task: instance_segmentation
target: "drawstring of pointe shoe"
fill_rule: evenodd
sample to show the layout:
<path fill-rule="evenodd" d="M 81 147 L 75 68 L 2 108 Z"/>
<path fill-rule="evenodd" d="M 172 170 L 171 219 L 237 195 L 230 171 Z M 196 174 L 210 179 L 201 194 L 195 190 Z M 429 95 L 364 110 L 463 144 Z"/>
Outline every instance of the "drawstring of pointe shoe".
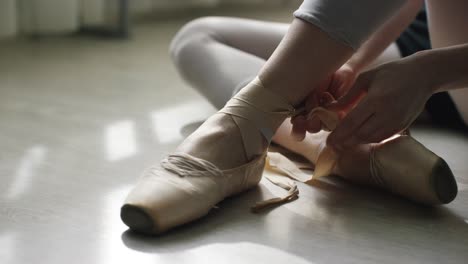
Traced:
<path fill-rule="evenodd" d="M 170 155 L 166 158 L 161 161 L 161 167 L 166 170 L 176 174 L 182 177 L 190 176 L 193 177 L 211 176 L 216 177 L 220 177 L 224 174 L 217 166 L 210 162 L 203 159 L 197 158 L 188 154 L 184 153 L 176 153 Z"/>

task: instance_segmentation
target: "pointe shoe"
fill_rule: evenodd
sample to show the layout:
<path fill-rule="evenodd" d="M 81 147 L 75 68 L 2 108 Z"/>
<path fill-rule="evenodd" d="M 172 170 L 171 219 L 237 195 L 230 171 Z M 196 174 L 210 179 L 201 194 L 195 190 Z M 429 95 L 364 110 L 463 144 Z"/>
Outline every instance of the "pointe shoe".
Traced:
<path fill-rule="evenodd" d="M 221 170 L 212 163 L 185 153 L 177 153 L 170 155 L 159 164 L 147 170 L 140 179 L 135 188 L 130 192 L 121 209 L 121 219 L 130 229 L 147 234 L 159 234 L 176 227 L 195 220 L 205 215 L 218 203 L 227 197 L 240 193 L 257 185 L 261 179 L 266 157 L 266 149 L 261 155 L 257 154 L 259 145 L 258 138 L 252 136 L 252 130 L 258 130 L 264 137 L 269 143 L 274 132 L 284 119 L 294 113 L 294 108 L 282 98 L 263 87 L 260 80 L 256 78 L 231 99 L 217 114 L 229 115 L 238 127 L 242 137 L 245 153 L 250 160 L 242 166 L 226 170 Z"/>
<path fill-rule="evenodd" d="M 336 163 L 335 172 L 344 178 L 361 184 L 379 187 L 389 192 L 420 204 L 431 205 L 435 205 L 446 204 L 454 200 L 457 194 L 457 184 L 452 172 L 446 162 L 440 157 L 429 150 L 409 135 L 396 135 L 390 139 L 376 144 L 371 144 L 361 145 L 341 153 Z M 361 167 L 366 165 L 366 169 Z"/>
<path fill-rule="evenodd" d="M 426 148 L 409 135 L 402 133 L 380 143 L 360 145 L 338 153 L 320 143 L 316 147 L 320 149 L 312 160 L 315 166 L 315 170 L 313 176 L 305 176 L 290 162 L 283 156 L 276 154 L 270 155 L 269 166 L 299 181 L 306 182 L 328 175 L 337 174 L 348 180 L 367 185 L 378 186 L 390 192 L 415 202 L 430 205 L 446 204 L 454 200 L 458 191 L 457 184 L 453 174 L 447 163 L 441 158 Z M 322 129 L 328 131 L 333 130 L 340 120 L 339 116 L 333 112 L 324 108 L 318 107 L 308 112 L 309 117 L 317 116 L 322 122 Z M 323 137 L 315 142 L 325 142 L 329 134 L 325 132 L 317 135 Z"/>
<path fill-rule="evenodd" d="M 457 184 L 453 174 L 447 163 L 440 157 L 435 154 L 413 138 L 407 132 L 397 135 L 378 144 L 372 144 L 360 147 L 369 148 L 370 156 L 369 162 L 370 170 L 370 174 L 374 184 L 388 190 L 393 193 L 404 197 L 415 202 L 430 205 L 437 205 L 449 203 L 455 199 L 458 191 Z M 309 116 L 316 115 L 322 122 L 322 129 L 330 131 L 336 127 L 339 121 L 339 116 L 335 113 L 320 107 L 311 110 Z M 325 165 L 319 164 L 324 169 L 320 176 L 331 173 L 334 166 L 340 166 L 340 157 L 328 149 L 330 153 L 329 158 Z M 356 161 L 363 157 L 359 152 L 363 153 L 363 149 L 358 149 L 356 153 L 348 161 L 348 168 L 353 168 L 349 164 L 352 161 L 356 167 Z M 355 176 L 362 177 L 355 174 Z"/>
<path fill-rule="evenodd" d="M 430 205 L 434 205 L 447 204 L 455 199 L 458 190 L 456 181 L 452 172 L 447 163 L 441 158 L 426 148 L 420 143 L 410 136 L 406 135 L 400 135 L 385 142 L 371 145 L 370 152 L 370 171 L 372 178 L 377 185 L 388 190 L 393 193 L 400 195 L 415 202 Z"/>

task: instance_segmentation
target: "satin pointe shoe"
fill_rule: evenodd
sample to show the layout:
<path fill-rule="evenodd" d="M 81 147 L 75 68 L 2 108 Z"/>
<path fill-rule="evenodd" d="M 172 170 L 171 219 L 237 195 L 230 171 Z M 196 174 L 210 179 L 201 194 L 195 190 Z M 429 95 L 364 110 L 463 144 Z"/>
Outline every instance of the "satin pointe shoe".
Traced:
<path fill-rule="evenodd" d="M 415 202 L 427 205 L 434 205 L 447 204 L 454 200 L 457 194 L 458 190 L 457 184 L 454 176 L 446 161 L 428 149 L 412 137 L 407 130 L 401 134 L 397 135 L 377 144 L 369 144 L 369 166 L 371 178 L 374 184 L 383 188 L 395 194 L 399 195 Z M 339 122 L 339 116 L 328 110 L 320 108 L 313 109 L 309 115 L 317 115 L 322 122 L 322 128 L 329 131 L 333 130 Z M 328 159 L 319 166 L 327 169 L 322 174 L 331 174 L 334 166 L 339 166 L 344 159 L 335 154 L 329 154 Z M 357 151 L 354 155 L 348 155 L 347 160 L 347 167 L 351 168 L 359 165 L 359 158 L 363 162 L 362 152 Z"/>
<path fill-rule="evenodd" d="M 409 135 L 397 135 L 380 143 L 373 144 L 361 145 L 355 148 L 342 153 L 337 158 L 335 170 L 337 174 L 348 180 L 362 184 L 379 187 L 394 194 L 420 204 L 429 205 L 439 205 L 449 203 L 455 199 L 458 191 L 456 180 L 449 166 L 442 158 L 435 154 Z M 368 169 L 359 168 L 364 166 Z"/>
<path fill-rule="evenodd" d="M 261 155 L 258 154 L 259 144 L 266 144 L 259 141 L 259 131 L 268 143 L 269 143 L 275 131 L 285 118 L 294 113 L 294 108 L 284 99 L 262 86 L 261 81 L 257 78 L 238 92 L 217 114 L 229 115 L 237 126 L 241 135 L 246 156 L 249 160 L 246 164 L 232 169 L 222 170 L 210 162 L 185 153 L 175 153 L 162 160 L 160 164 L 154 166 L 145 171 L 134 189 L 130 192 L 121 209 L 121 219 L 130 229 L 147 234 L 159 234 L 202 217 L 208 213 L 214 206 L 227 197 L 235 195 L 247 190 L 257 185 L 261 179 L 266 157 L 266 148 Z"/>
<path fill-rule="evenodd" d="M 446 161 L 428 149 L 409 135 L 401 135 L 379 144 L 372 144 L 370 150 L 370 170 L 372 178 L 377 185 L 395 194 L 402 196 L 415 202 L 430 205 L 437 205 L 449 203 L 455 199 L 458 191 L 456 180 L 451 170 Z"/>
<path fill-rule="evenodd" d="M 390 192 L 415 202 L 427 205 L 437 205 L 449 203 L 455 199 L 458 191 L 456 180 L 448 164 L 440 157 L 422 145 L 407 133 L 402 133 L 380 143 L 360 145 L 348 150 L 338 153 L 327 146 L 318 145 L 321 149 L 315 162 L 315 170 L 313 176 L 305 177 L 298 168 L 290 169 L 295 166 L 290 162 L 283 160 L 286 158 L 276 154 L 270 156 L 269 165 L 274 167 L 290 177 L 303 182 L 307 182 L 327 175 L 336 174 L 358 183 L 380 187 Z M 308 112 L 308 118 L 316 116 L 322 121 L 322 130 L 331 131 L 339 124 L 340 117 L 335 113 L 320 106 Z M 327 132 L 320 134 L 324 143 L 328 135 Z"/>

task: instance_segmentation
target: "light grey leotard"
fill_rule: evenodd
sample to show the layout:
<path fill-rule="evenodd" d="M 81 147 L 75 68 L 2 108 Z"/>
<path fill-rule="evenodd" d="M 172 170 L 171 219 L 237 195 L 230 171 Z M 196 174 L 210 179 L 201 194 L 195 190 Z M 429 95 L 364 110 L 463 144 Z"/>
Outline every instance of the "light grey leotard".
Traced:
<path fill-rule="evenodd" d="M 327 33 L 333 38 L 343 42 L 356 50 L 370 35 L 405 3 L 408 0 L 304 0 L 298 10 L 294 12 L 294 16 L 305 21 L 315 25 Z"/>

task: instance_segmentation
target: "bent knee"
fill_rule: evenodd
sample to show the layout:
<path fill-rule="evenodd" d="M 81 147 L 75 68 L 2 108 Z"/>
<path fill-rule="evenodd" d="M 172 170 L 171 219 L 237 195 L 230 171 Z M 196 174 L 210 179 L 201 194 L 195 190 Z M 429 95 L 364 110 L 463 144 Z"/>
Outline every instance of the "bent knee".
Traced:
<path fill-rule="evenodd" d="M 183 26 L 176 34 L 172 40 L 170 44 L 169 51 L 173 61 L 177 63 L 182 55 L 188 50 L 192 50 L 197 47 L 202 47 L 208 41 L 215 41 L 219 22 L 223 18 L 215 17 L 202 17 L 191 21 Z"/>

